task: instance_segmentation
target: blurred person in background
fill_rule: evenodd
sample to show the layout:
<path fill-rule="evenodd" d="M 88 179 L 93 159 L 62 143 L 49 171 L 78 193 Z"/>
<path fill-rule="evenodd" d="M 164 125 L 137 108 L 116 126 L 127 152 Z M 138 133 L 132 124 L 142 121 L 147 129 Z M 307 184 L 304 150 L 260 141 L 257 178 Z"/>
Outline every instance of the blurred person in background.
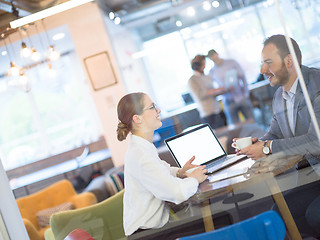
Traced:
<path fill-rule="evenodd" d="M 220 87 L 224 87 L 231 90 L 224 94 L 223 103 L 225 113 L 229 124 L 235 124 L 240 122 L 239 113 L 240 111 L 246 119 L 253 118 L 252 109 L 249 94 L 248 86 L 244 72 L 240 65 L 236 61 L 232 59 L 224 59 L 220 58 L 218 53 L 213 49 L 208 52 L 207 57 L 214 62 L 214 67 L 210 70 L 209 75 Z"/>
<path fill-rule="evenodd" d="M 219 102 L 217 101 L 216 96 L 227 93 L 226 87 L 214 88 L 213 86 L 213 82 L 211 77 L 204 74 L 204 70 L 206 65 L 206 57 L 203 55 L 196 55 L 191 62 L 191 67 L 194 72 L 188 82 L 190 93 L 193 99 L 197 105 L 200 116 L 203 123 L 207 123 L 214 129 L 216 129 L 227 125 L 226 117 L 223 111 Z"/>

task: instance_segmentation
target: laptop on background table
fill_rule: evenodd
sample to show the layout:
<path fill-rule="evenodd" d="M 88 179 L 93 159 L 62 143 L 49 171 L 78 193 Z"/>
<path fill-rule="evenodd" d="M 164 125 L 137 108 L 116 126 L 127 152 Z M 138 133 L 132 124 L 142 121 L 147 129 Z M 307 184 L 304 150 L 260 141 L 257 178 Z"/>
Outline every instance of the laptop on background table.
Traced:
<path fill-rule="evenodd" d="M 179 167 L 183 167 L 186 162 L 193 156 L 195 156 L 195 161 L 194 159 L 193 164 L 198 165 L 205 165 L 208 170 L 208 173 L 213 173 L 223 169 L 245 158 L 245 155 L 227 155 L 221 144 L 211 128 L 208 124 L 203 124 L 196 127 L 172 137 L 165 139 L 165 143 L 173 157 Z"/>

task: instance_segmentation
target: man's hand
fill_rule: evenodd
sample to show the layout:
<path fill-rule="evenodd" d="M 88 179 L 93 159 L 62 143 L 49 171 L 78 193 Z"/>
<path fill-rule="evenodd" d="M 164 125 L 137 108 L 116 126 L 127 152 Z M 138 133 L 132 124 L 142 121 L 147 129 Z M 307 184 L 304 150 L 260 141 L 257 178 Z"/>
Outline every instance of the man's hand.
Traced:
<path fill-rule="evenodd" d="M 253 137 L 252 140 L 253 145 L 254 143 L 258 142 L 258 138 L 257 137 Z M 240 153 L 240 150 L 236 148 L 235 147 L 235 151 L 237 155 L 241 155 L 243 153 Z M 233 138 L 233 143 L 235 143 L 237 139 L 240 139 L 238 138 Z"/>
<path fill-rule="evenodd" d="M 254 159 L 252 160 L 256 160 L 258 159 L 266 156 L 263 152 L 263 148 L 264 142 L 262 141 L 256 141 L 255 143 L 245 148 L 244 148 L 237 152 L 237 154 L 241 154 L 245 155 L 249 158 Z"/>

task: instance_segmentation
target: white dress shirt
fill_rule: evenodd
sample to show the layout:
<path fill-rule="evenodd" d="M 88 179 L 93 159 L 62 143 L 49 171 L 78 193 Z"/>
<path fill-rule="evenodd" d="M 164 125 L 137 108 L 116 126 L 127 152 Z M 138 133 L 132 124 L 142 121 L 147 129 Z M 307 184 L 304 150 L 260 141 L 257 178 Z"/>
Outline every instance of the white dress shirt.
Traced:
<path fill-rule="evenodd" d="M 132 135 L 128 150 L 125 158 L 124 171 L 124 178 L 125 190 L 123 202 L 124 206 L 123 218 L 124 230 L 127 236 L 132 234 L 138 229 L 160 228 L 168 222 L 169 218 L 169 210 L 164 201 L 169 201 L 178 204 L 186 200 L 197 192 L 198 182 L 195 178 L 187 178 L 183 179 L 176 177 L 178 167 L 172 167 L 167 163 L 159 158 L 156 147 L 148 141 L 138 136 Z"/>
<path fill-rule="evenodd" d="M 283 98 L 286 100 L 287 116 L 290 128 L 293 135 L 295 135 L 294 117 L 293 114 L 294 104 L 296 91 L 297 87 L 298 80 L 297 78 L 289 91 L 283 91 Z"/>

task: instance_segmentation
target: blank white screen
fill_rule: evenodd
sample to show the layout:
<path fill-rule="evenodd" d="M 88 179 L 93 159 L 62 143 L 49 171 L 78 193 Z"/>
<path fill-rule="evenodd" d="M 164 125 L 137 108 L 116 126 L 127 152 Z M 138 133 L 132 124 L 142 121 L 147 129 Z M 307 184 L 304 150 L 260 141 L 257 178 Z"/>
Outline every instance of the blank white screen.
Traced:
<path fill-rule="evenodd" d="M 192 164 L 199 165 L 221 156 L 224 155 L 224 151 L 215 137 L 207 125 L 206 127 L 202 128 L 179 137 L 169 141 L 167 141 L 167 144 L 170 148 L 176 159 L 182 167 L 192 156 L 195 156 L 195 159 Z"/>

